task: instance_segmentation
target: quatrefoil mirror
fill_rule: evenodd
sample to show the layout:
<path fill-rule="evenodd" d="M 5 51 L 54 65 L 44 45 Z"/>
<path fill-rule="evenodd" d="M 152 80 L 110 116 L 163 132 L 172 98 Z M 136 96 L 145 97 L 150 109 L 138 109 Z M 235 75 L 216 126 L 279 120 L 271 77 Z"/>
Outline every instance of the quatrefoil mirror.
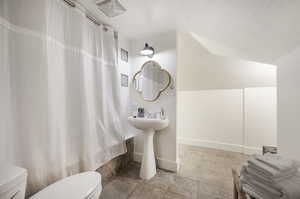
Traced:
<path fill-rule="evenodd" d="M 167 71 L 160 66 L 160 64 L 154 61 L 147 61 L 142 65 L 141 70 L 136 73 L 133 78 L 133 85 L 136 91 L 138 91 L 141 95 L 144 100 L 152 102 L 157 100 L 160 96 L 162 92 L 166 90 L 170 85 L 171 81 L 171 76 L 168 71 Z"/>

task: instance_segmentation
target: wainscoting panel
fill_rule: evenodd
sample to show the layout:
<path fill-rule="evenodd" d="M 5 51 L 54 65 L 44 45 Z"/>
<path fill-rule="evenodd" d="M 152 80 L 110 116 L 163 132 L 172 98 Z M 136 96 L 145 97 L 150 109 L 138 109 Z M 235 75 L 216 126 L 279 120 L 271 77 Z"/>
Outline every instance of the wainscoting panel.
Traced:
<path fill-rule="evenodd" d="M 263 88 L 228 89 L 218 90 L 179 91 L 177 102 L 177 143 L 218 149 L 246 153 L 244 154 L 262 153 L 262 145 L 267 145 L 276 146 L 277 134 L 276 130 L 277 124 L 276 120 L 277 115 L 276 108 L 276 87 L 267 87 Z"/>
<path fill-rule="evenodd" d="M 264 145 L 271 146 L 277 146 L 277 91 L 275 87 L 270 87 L 266 88 L 245 88 L 244 91 L 245 125 L 245 146 L 260 148 Z"/>

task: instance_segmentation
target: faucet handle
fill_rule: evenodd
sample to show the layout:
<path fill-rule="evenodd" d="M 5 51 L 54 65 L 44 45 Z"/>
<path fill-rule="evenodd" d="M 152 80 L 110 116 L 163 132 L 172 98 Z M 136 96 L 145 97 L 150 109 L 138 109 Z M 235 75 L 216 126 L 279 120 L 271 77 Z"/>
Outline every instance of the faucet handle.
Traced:
<path fill-rule="evenodd" d="M 166 118 L 164 108 L 162 106 L 160 114 L 161 119 L 165 120 L 164 119 Z"/>

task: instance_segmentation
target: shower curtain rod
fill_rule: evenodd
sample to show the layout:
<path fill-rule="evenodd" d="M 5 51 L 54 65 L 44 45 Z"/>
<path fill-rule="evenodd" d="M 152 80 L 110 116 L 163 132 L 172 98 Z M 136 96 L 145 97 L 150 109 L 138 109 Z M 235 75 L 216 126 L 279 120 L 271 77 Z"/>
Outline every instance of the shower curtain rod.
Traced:
<path fill-rule="evenodd" d="M 75 8 L 75 7 L 77 8 L 84 13 L 87 18 L 95 24 L 99 26 L 102 25 L 103 25 L 106 30 L 108 27 L 113 29 L 110 24 L 105 24 L 96 19 L 96 17 L 95 17 L 91 14 L 89 12 L 83 5 L 78 2 L 75 3 L 73 0 L 62 0 L 70 6 Z M 78 5 L 80 6 L 77 6 Z"/>
<path fill-rule="evenodd" d="M 69 0 L 63 0 L 63 1 L 72 7 L 76 7 L 76 4 L 73 2 Z"/>
<path fill-rule="evenodd" d="M 102 24 L 99 23 L 98 22 L 94 17 L 87 14 L 86 13 L 86 17 L 90 20 L 95 24 L 99 26 Z"/>

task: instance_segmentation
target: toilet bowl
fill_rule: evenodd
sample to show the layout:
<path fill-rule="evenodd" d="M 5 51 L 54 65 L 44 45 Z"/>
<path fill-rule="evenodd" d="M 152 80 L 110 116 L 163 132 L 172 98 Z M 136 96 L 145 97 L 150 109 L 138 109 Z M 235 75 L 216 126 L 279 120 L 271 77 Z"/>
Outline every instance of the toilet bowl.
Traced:
<path fill-rule="evenodd" d="M 102 190 L 101 179 L 101 175 L 96 172 L 85 172 L 68 177 L 67 177 L 52 184 L 33 195 L 28 199 L 73 199 L 98 199 Z M 25 169 L 12 166 L 0 166 L 0 199 L 25 199 L 25 194 L 26 186 L 27 172 Z"/>

